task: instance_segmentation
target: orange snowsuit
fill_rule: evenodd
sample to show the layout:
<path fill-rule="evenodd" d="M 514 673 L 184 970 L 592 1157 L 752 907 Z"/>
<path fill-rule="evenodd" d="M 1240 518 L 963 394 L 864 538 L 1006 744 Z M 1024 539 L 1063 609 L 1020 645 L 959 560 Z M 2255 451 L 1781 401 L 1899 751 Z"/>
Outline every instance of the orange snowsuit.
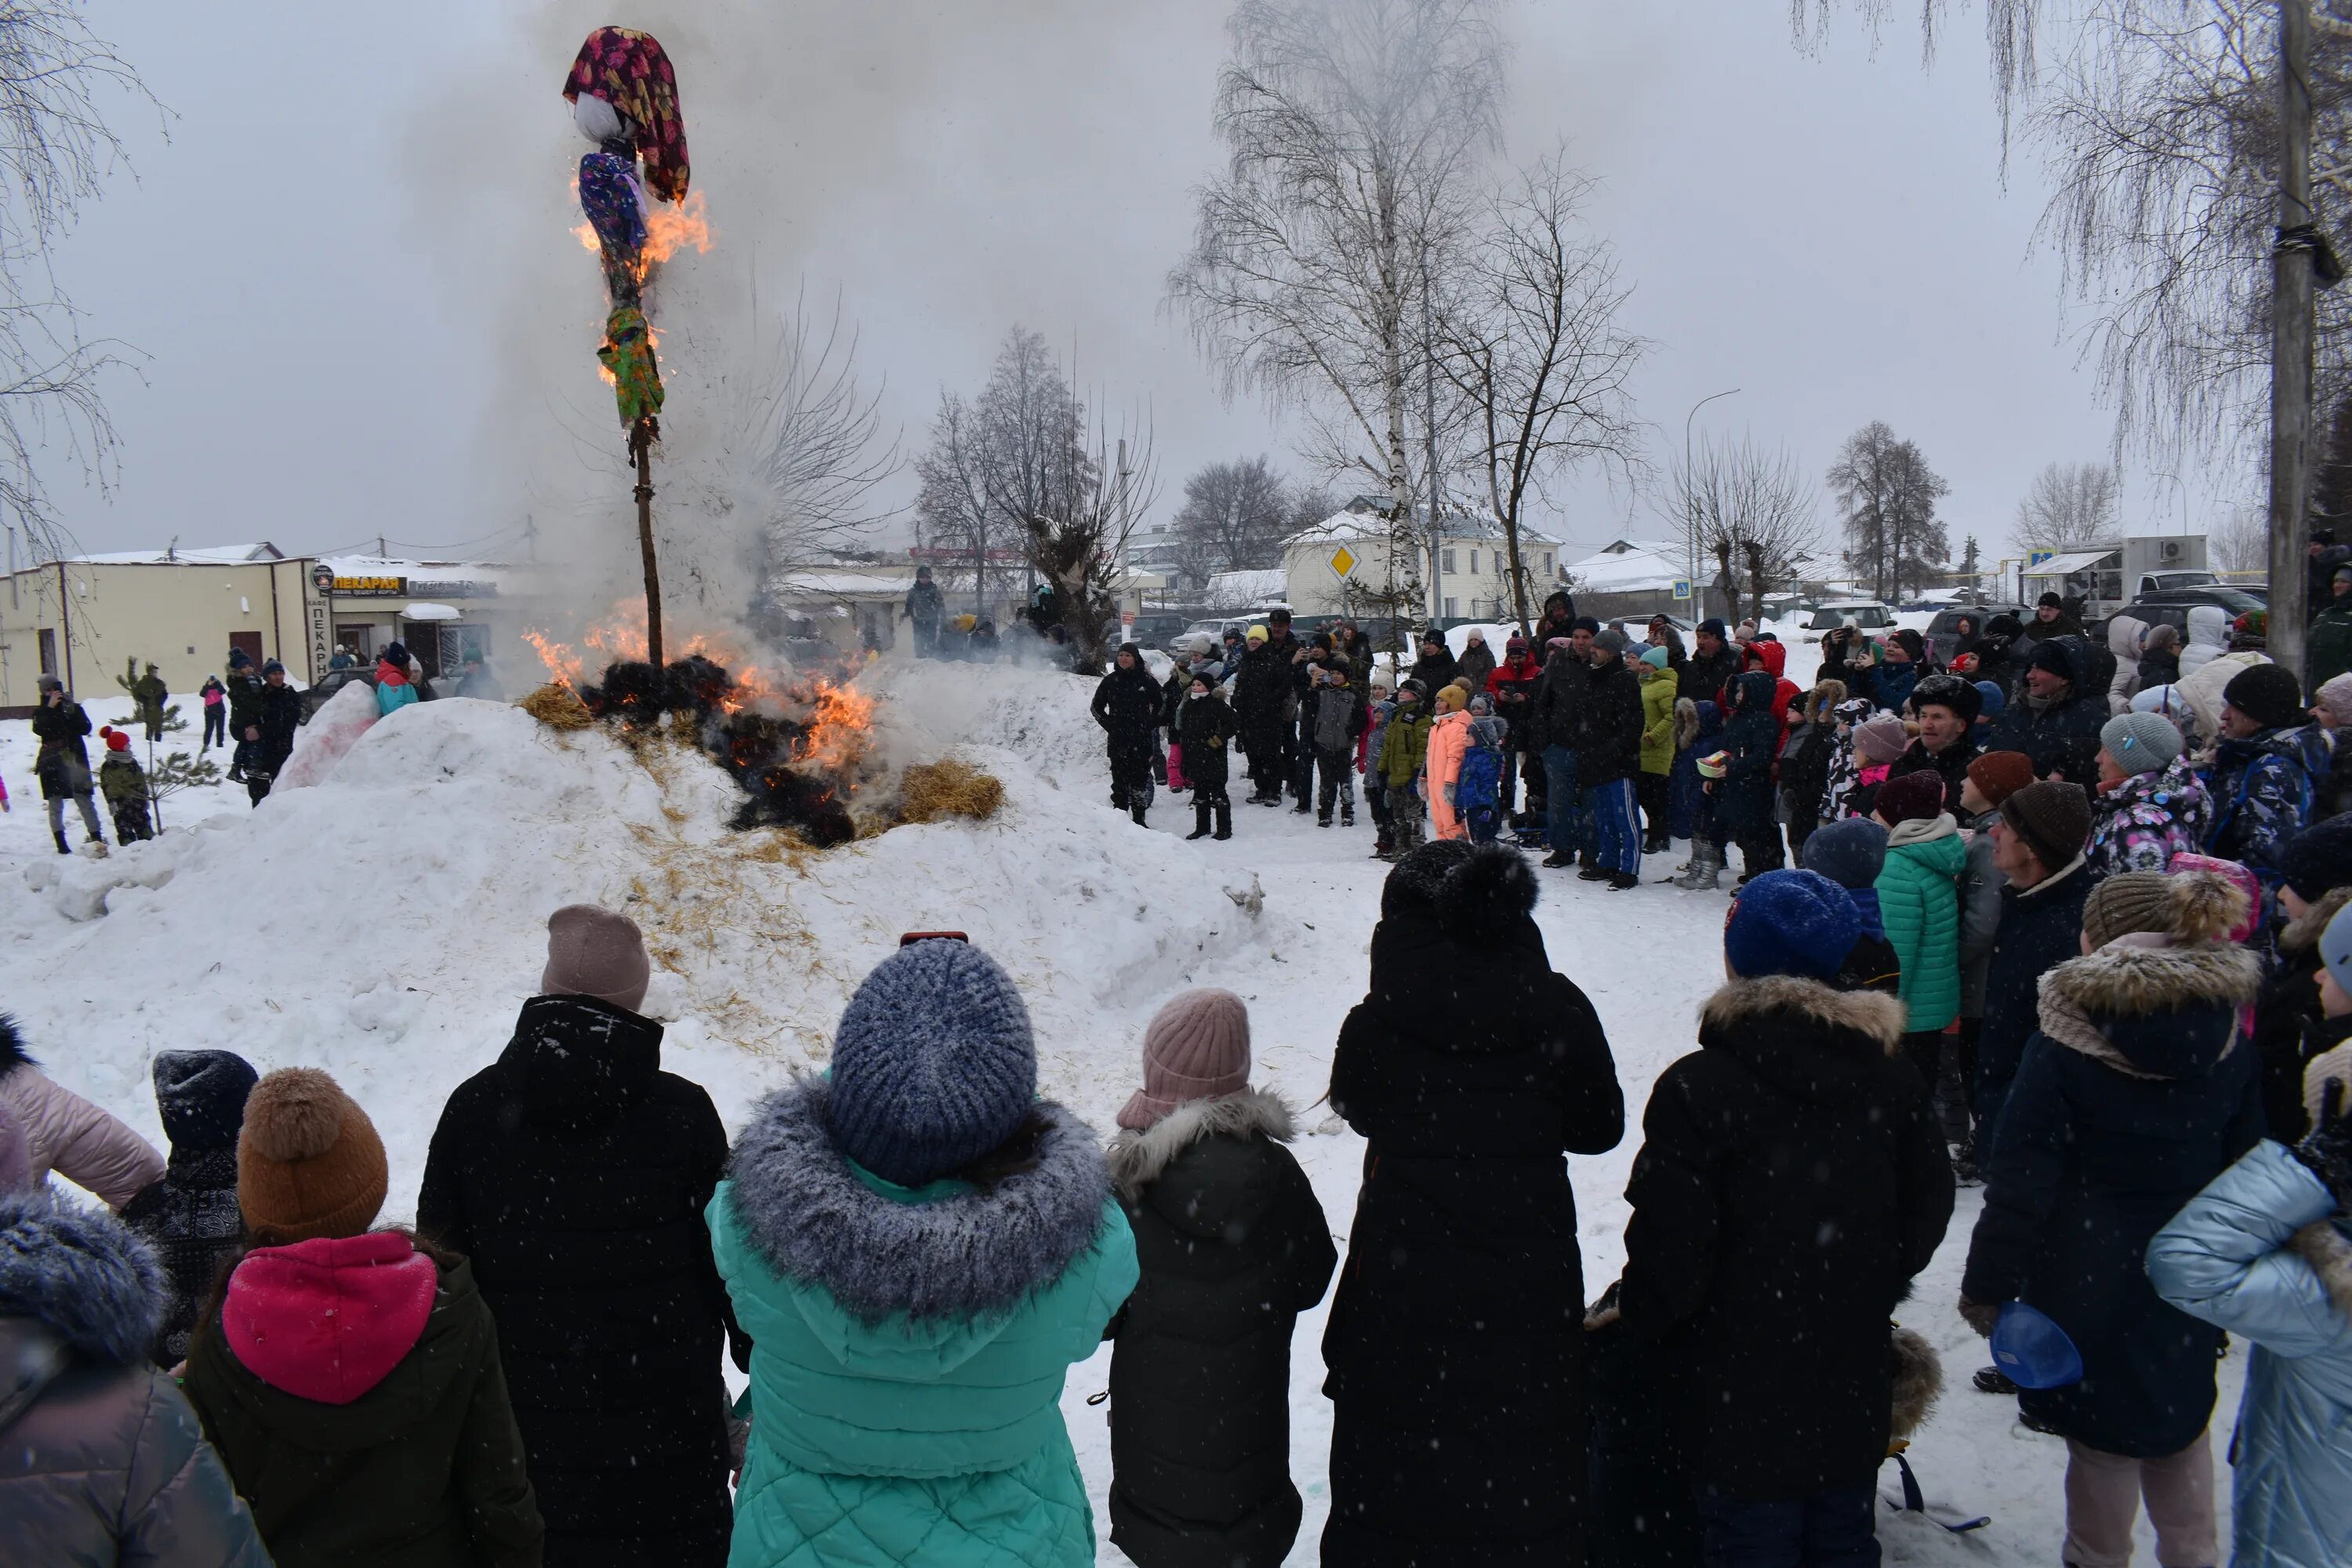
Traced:
<path fill-rule="evenodd" d="M 1471 715 L 1458 707 L 1441 715 L 1430 728 L 1426 765 L 1427 793 L 1435 837 L 1443 839 L 1467 839 L 1468 828 L 1454 805 L 1447 801 L 1444 793 L 1457 783 L 1470 739 Z"/>

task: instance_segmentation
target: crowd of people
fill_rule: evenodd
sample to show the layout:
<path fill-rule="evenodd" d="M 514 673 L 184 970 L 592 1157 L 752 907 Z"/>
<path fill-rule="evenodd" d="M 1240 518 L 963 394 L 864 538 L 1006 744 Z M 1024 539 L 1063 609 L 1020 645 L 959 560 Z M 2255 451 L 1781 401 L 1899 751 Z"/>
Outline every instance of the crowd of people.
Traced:
<path fill-rule="evenodd" d="M 1035 1043 L 1019 988 L 963 938 L 916 934 L 861 982 L 837 1025 L 829 1069 L 766 1096 L 730 1145 L 709 1093 L 664 1068 L 644 939 L 625 916 L 581 904 L 551 916 L 546 968 L 502 1052 L 451 1094 L 431 1139 L 411 1228 L 380 1225 L 392 1174 L 369 1112 L 321 1070 L 257 1070 L 226 1050 L 160 1052 L 152 1071 L 169 1156 L 44 1074 L 14 1025 L 0 1020 L 0 1529 L 26 1561 L 178 1565 L 1091 1563 L 1097 1524 L 1059 1405 L 1068 1367 L 1111 1341 L 1109 1539 L 1142 1568 L 1273 1568 L 1300 1531 L 1288 1391 L 1296 1320 L 1334 1288 L 1321 1352 L 1333 1410 L 1326 1563 L 1874 1563 L 1879 1469 L 1928 1416 L 1942 1378 L 1920 1316 L 1956 1309 L 2018 1373 L 2021 1419 L 2066 1440 L 2064 1563 L 2120 1568 L 2144 1505 L 2164 1564 L 2221 1563 L 2210 1426 L 2225 1331 L 2254 1346 L 2234 1448 L 2237 1564 L 2326 1563 L 2352 1539 L 2352 817 L 2309 827 L 2281 852 L 2290 922 L 2271 964 L 2252 939 L 2255 891 L 2219 862 L 2091 879 L 2079 787 L 2044 779 L 2003 795 L 1992 855 L 2006 879 L 1990 958 L 1983 1067 L 1987 1193 L 1956 1303 L 1908 1300 L 1956 1206 L 1947 1131 L 1910 1059 L 1923 1005 L 1901 983 L 1909 941 L 1869 862 L 1902 849 L 1853 818 L 1813 835 L 1824 868 L 1765 871 L 1735 897 L 1696 1043 L 1650 1089 L 1618 1279 L 1588 1291 L 1568 1159 L 1616 1147 L 1628 1112 L 1605 1027 L 1536 927 L 1537 872 L 1508 846 L 1432 841 L 1387 873 L 1364 997 L 1340 1025 L 1327 1098 L 1367 1147 L 1342 1268 L 1325 1212 L 1293 1153 L 1294 1110 L 1253 1079 L 1249 1008 L 1230 991 L 1182 992 L 1145 1029 L 1138 1086 L 1108 1142 L 1037 1091 Z M 52 1172 L 97 1196 L 87 1209 L 48 1189 Z M 748 1379 L 730 1402 L 721 1356 Z"/>

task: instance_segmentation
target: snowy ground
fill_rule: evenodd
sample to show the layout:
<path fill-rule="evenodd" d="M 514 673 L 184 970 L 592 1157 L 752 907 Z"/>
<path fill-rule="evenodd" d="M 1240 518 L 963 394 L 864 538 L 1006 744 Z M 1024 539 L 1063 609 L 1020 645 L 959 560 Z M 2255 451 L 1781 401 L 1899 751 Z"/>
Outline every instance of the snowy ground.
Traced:
<path fill-rule="evenodd" d="M 707 1085 L 731 1125 L 794 1068 L 819 1060 L 849 988 L 910 929 L 961 929 L 1006 964 L 1027 994 L 1039 1032 L 1043 1088 L 1104 1128 L 1131 1088 L 1141 1026 L 1168 995 L 1197 984 L 1225 984 L 1251 1002 L 1261 1078 L 1305 1108 L 1322 1095 L 1339 1022 L 1360 996 L 1383 866 L 1369 858 L 1370 834 L 1242 805 L 1232 843 L 1181 843 L 1192 814 L 1164 793 L 1148 832 L 1112 809 L 1084 680 L 1040 672 L 942 665 L 882 674 L 892 744 L 908 759 L 959 751 L 1004 779 L 1009 803 L 992 823 L 908 828 L 817 856 L 724 828 L 732 786 L 691 755 L 646 765 L 598 733 L 558 738 L 510 707 L 456 700 L 408 708 L 369 733 L 318 788 L 283 792 L 250 813 L 237 786 L 179 797 L 165 838 L 98 861 L 55 856 L 42 822 L 26 725 L 0 724 L 0 765 L 16 808 L 0 822 L 2 995 L 58 1077 L 158 1136 L 146 1065 L 164 1047 L 226 1046 L 262 1067 L 315 1064 L 334 1072 L 378 1121 L 394 1172 L 388 1220 L 410 1211 L 428 1134 L 449 1089 L 495 1056 L 537 976 L 548 910 L 583 898 L 630 910 L 663 958 L 648 1008 L 668 1023 L 667 1065 Z M 2063 1447 L 2016 1426 L 2013 1405 L 1968 1389 L 1983 1348 L 1950 1309 L 1979 1194 L 1969 1192 L 1905 1321 L 1939 1345 L 1953 1388 L 1911 1452 L 1930 1500 L 1994 1516 L 1989 1530 L 1959 1540 L 1912 1518 L 1884 1518 L 1882 1536 L 1893 1563 L 2045 1563 L 2056 1555 Z M 1692 1041 L 1696 1007 L 1712 985 L 1726 899 L 1653 885 L 1622 895 L 1547 872 L 1538 918 L 1555 963 L 1588 991 L 1608 1027 L 1631 1109 Z M 1301 1322 L 1294 1362 L 1295 1474 L 1308 1502 L 1296 1563 L 1312 1563 L 1325 1510 L 1329 1409 L 1319 1394 L 1321 1310 Z M 1593 1290 L 1618 1271 L 1634 1133 L 1612 1154 L 1570 1162 Z M 1344 1247 L 1361 1155 L 1360 1141 L 1312 1110 L 1297 1150 Z M 1063 1404 L 1100 1512 L 1108 1471 L 1105 1353 L 1073 1370 Z M 2223 1364 L 2222 1438 L 2244 1362 L 2236 1352 Z M 1807 679 L 1818 654 L 1791 636 L 1791 679 Z M 126 703 L 97 703 L 94 721 L 120 719 Z"/>

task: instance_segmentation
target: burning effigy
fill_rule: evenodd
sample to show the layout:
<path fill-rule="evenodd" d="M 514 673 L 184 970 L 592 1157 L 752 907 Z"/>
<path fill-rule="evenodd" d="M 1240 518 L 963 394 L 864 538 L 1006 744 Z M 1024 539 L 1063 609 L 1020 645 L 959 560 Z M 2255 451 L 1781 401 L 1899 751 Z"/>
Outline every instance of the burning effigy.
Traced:
<path fill-rule="evenodd" d="M 548 669 L 550 684 L 524 702 L 541 721 L 564 730 L 603 723 L 626 738 L 665 736 L 688 742 L 728 773 L 746 796 L 730 821 L 736 830 L 783 827 L 820 849 L 848 841 L 860 832 L 854 809 L 886 773 L 874 743 L 874 700 L 842 672 L 765 671 L 707 635 L 690 637 L 681 657 L 660 667 L 649 662 L 640 609 L 624 600 L 609 618 L 585 630 L 577 647 L 534 630 L 524 635 Z M 604 660 L 592 673 L 591 655 Z"/>

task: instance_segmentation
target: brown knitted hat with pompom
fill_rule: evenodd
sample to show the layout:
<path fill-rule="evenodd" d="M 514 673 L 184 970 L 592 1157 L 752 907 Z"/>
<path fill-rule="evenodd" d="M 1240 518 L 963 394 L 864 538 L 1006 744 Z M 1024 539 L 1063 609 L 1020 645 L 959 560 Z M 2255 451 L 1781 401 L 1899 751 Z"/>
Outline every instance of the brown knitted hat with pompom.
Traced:
<path fill-rule="evenodd" d="M 329 1075 L 315 1068 L 287 1068 L 261 1078 L 247 1099 L 238 1148 L 238 1201 L 247 1225 L 264 1245 L 281 1245 L 320 1237 L 342 1237 L 363 1234 L 372 1226 L 387 1194 L 388 1171 L 384 1149 L 371 1121 Z"/>
<path fill-rule="evenodd" d="M 2094 950 L 2128 933 L 2161 933 L 2178 942 L 2225 941 L 2247 912 L 2246 893 L 2222 878 L 2203 871 L 2177 876 L 2148 870 L 2110 876 L 2093 889 L 2085 903 L 2082 931 Z"/>

